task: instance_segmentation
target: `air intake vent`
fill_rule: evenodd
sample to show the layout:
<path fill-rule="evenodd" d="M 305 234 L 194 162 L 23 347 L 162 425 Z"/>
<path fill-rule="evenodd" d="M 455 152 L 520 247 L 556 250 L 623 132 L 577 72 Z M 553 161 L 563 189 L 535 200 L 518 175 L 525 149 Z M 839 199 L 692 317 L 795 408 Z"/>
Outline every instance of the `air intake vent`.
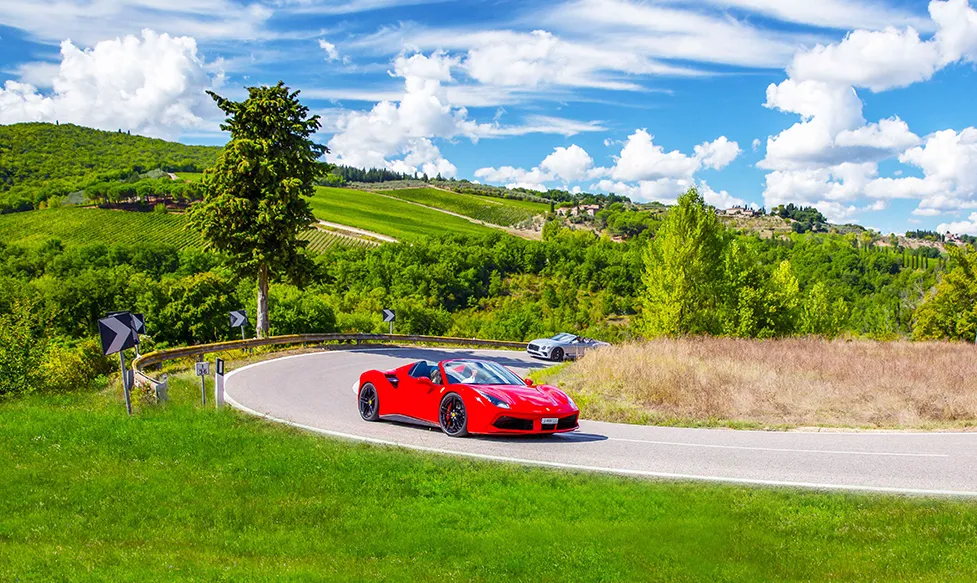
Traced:
<path fill-rule="evenodd" d="M 493 425 L 497 428 L 503 430 L 514 430 L 531 431 L 533 428 L 533 424 L 532 420 L 526 419 L 521 419 L 505 416 L 498 418 Z"/>

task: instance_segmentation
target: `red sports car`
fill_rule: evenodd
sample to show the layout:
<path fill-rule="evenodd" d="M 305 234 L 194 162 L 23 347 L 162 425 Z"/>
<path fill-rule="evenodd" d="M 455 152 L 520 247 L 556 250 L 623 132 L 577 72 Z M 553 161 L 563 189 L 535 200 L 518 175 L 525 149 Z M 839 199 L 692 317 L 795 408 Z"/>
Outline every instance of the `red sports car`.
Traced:
<path fill-rule="evenodd" d="M 552 386 L 537 386 L 498 363 L 485 360 L 457 359 L 435 362 L 421 360 L 390 371 L 371 370 L 361 374 L 357 387 L 359 412 L 365 421 L 375 421 L 381 418 L 398 419 L 441 428 L 448 436 L 457 437 L 473 434 L 547 434 L 577 430 L 579 410 L 571 398 L 562 391 Z"/>

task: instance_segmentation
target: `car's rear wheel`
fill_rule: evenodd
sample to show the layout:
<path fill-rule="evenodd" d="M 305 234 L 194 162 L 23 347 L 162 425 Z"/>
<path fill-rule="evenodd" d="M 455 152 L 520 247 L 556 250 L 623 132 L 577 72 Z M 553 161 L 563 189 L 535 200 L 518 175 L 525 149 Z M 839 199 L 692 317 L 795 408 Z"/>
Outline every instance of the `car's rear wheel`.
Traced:
<path fill-rule="evenodd" d="M 367 421 L 377 421 L 379 418 L 379 399 L 375 387 L 370 383 L 365 383 L 361 388 L 359 394 L 359 411 L 362 418 Z"/>
<path fill-rule="evenodd" d="M 450 393 L 441 400 L 439 412 L 439 423 L 443 431 L 450 437 L 462 437 L 468 435 L 467 424 L 467 412 L 462 398 L 457 393 Z"/>
<path fill-rule="evenodd" d="M 565 358 L 565 354 L 562 348 L 558 347 L 551 352 L 550 358 L 554 361 L 562 362 Z"/>

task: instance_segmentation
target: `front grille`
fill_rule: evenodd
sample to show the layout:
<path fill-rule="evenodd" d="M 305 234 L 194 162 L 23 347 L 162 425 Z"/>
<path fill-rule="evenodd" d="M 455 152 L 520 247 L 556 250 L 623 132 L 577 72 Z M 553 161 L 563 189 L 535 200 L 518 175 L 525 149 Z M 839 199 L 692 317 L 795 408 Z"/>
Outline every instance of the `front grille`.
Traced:
<path fill-rule="evenodd" d="M 578 414 L 573 415 L 561 418 L 558 420 L 557 429 L 569 429 L 577 426 Z"/>
<path fill-rule="evenodd" d="M 528 350 L 533 351 L 538 351 L 540 350 L 539 346 L 531 343 L 528 346 Z"/>
<path fill-rule="evenodd" d="M 501 416 L 493 425 L 497 428 L 503 430 L 516 430 L 531 431 L 533 428 L 533 424 L 532 420 L 515 418 L 506 416 Z"/>

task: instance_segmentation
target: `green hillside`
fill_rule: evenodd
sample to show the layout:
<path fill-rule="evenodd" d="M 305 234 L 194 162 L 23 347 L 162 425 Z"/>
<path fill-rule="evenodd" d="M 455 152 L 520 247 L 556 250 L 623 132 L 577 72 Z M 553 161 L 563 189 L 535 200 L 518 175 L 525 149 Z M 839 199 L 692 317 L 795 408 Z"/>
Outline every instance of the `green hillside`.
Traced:
<path fill-rule="evenodd" d="M 445 234 L 484 234 L 498 232 L 492 228 L 474 224 L 468 220 L 386 197 L 374 193 L 343 188 L 318 187 L 311 203 L 315 216 L 319 219 L 359 228 L 398 238 L 406 239 Z"/>
<path fill-rule="evenodd" d="M 133 175 L 160 168 L 166 171 L 198 172 L 213 164 L 220 147 L 192 146 L 123 133 L 102 131 L 69 124 L 23 123 L 0 126 L 0 212 L 30 209 L 53 196 L 63 196 L 83 189 L 88 185 L 101 181 L 126 179 Z"/>
<path fill-rule="evenodd" d="M 169 244 L 181 248 L 201 245 L 200 237 L 194 232 L 186 229 L 187 219 L 185 215 L 173 213 L 148 213 L 76 207 L 64 207 L 0 215 L 0 242 L 25 246 L 36 245 L 55 238 L 68 246 L 96 243 L 129 245 L 142 241 Z M 369 246 L 370 242 L 341 234 L 315 229 L 302 238 L 310 241 L 309 248 L 319 253 L 332 246 Z"/>
<path fill-rule="evenodd" d="M 479 220 L 498 225 L 510 226 L 529 219 L 535 215 L 544 214 L 549 211 L 549 205 L 535 202 L 455 193 L 433 188 L 410 188 L 412 189 L 384 190 L 382 194 L 442 209 L 467 216 Z"/>

